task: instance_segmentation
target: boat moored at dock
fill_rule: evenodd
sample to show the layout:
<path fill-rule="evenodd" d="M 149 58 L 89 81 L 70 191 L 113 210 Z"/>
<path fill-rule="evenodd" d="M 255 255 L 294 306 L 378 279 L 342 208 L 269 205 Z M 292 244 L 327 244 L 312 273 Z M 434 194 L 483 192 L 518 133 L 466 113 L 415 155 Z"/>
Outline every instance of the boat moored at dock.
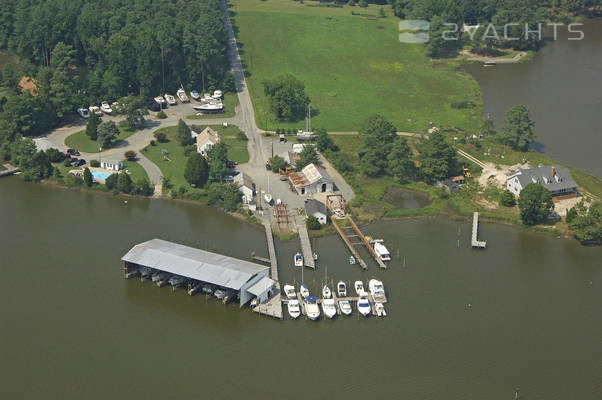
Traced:
<path fill-rule="evenodd" d="M 324 285 L 323 289 L 322 290 L 322 294 L 324 299 L 329 299 L 332 297 L 332 293 L 328 285 Z"/>
<path fill-rule="evenodd" d="M 375 279 L 371 279 L 368 284 L 370 293 L 376 302 L 378 302 L 382 303 L 386 302 L 386 296 L 383 284 L 381 281 Z"/>
<path fill-rule="evenodd" d="M 371 308 L 370 303 L 367 296 L 361 296 L 357 303 L 358 311 L 364 316 L 368 316 L 371 312 Z"/>
<path fill-rule="evenodd" d="M 377 256 L 383 261 L 391 261 L 391 257 L 389 252 L 388 250 L 383 243 L 383 240 L 378 239 L 380 240 L 374 240 L 374 250 Z"/>
<path fill-rule="evenodd" d="M 287 306 L 288 312 L 291 317 L 295 319 L 299 317 L 301 314 L 300 304 L 298 300 L 294 299 L 288 301 Z"/>
<path fill-rule="evenodd" d="M 318 319 L 320 315 L 320 311 L 319 307 L 317 303 L 317 298 L 314 296 L 307 296 L 305 306 L 307 317 L 312 320 L 316 320 Z"/>
<path fill-rule="evenodd" d="M 342 300 L 340 301 L 339 302 L 339 307 L 341 311 L 341 313 L 345 315 L 349 315 L 352 313 L 352 309 L 351 302 L 347 300 Z"/>
<path fill-rule="evenodd" d="M 182 276 L 177 275 L 173 275 L 168 281 L 168 282 L 172 287 L 174 289 L 182 285 L 186 282 L 186 278 Z"/>
<path fill-rule="evenodd" d="M 339 297 L 346 297 L 347 295 L 347 290 L 345 282 L 341 281 L 340 280 L 337 284 L 337 293 Z"/>
<path fill-rule="evenodd" d="M 310 294 L 308 289 L 306 285 L 303 282 L 300 287 L 300 295 L 304 298 L 310 297 L 309 296 Z"/>
<path fill-rule="evenodd" d="M 377 316 L 381 317 L 385 317 L 387 315 L 383 304 L 378 302 L 375 303 L 375 308 Z"/>
<path fill-rule="evenodd" d="M 297 298 L 295 288 L 293 285 L 284 285 L 284 292 L 287 298 L 290 299 L 295 299 Z"/>
<path fill-rule="evenodd" d="M 302 253 L 297 252 L 294 256 L 294 265 L 297 267 L 303 267 L 304 263 L 304 260 L 302 255 L 300 254 Z"/>
<path fill-rule="evenodd" d="M 354 286 L 356 294 L 361 297 L 362 296 L 366 295 L 366 293 L 364 289 L 363 282 L 361 281 L 355 281 Z"/>
<path fill-rule="evenodd" d="M 335 300 L 330 298 L 326 298 L 322 300 L 322 308 L 325 316 L 326 316 L 331 319 L 335 317 L 337 313 L 337 312 L 335 304 Z"/>

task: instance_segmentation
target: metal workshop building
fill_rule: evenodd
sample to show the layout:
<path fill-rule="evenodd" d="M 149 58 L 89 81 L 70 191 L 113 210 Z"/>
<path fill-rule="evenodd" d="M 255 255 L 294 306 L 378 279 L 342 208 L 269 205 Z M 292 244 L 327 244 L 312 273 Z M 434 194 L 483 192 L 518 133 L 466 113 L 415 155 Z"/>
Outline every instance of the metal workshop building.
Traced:
<path fill-rule="evenodd" d="M 256 297 L 263 300 L 276 282 L 269 278 L 269 267 L 238 259 L 158 239 L 152 239 L 135 246 L 120 259 L 124 261 L 126 273 L 133 271 L 142 266 L 188 278 L 193 281 L 206 283 L 237 292 L 241 307 Z"/>

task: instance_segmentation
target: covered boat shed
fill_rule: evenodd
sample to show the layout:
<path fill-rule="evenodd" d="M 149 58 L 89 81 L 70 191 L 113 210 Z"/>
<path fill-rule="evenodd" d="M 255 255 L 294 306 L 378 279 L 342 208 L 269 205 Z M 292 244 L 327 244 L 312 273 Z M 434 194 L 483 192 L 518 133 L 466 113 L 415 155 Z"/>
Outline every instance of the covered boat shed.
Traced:
<path fill-rule="evenodd" d="M 241 306 L 253 299 L 260 290 L 255 285 L 269 276 L 269 267 L 238 259 L 158 239 L 153 239 L 136 245 L 121 258 L 125 264 L 126 274 L 142 266 L 185 277 L 193 281 L 208 283 L 226 289 L 237 292 Z"/>

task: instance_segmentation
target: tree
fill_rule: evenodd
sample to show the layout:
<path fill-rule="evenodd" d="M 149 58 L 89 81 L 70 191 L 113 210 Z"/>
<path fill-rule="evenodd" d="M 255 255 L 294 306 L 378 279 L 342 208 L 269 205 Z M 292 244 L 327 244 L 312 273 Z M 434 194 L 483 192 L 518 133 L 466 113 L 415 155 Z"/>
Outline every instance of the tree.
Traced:
<path fill-rule="evenodd" d="M 123 172 L 118 174 L 117 180 L 117 184 L 116 188 L 121 192 L 126 193 L 130 193 L 132 190 L 132 182 L 131 178 L 128 173 Z"/>
<path fill-rule="evenodd" d="M 228 174 L 227 163 L 228 159 L 227 148 L 224 143 L 217 143 L 216 145 L 212 146 L 208 153 L 207 159 L 209 166 L 209 180 L 216 182 L 221 182 Z"/>
<path fill-rule="evenodd" d="M 295 164 L 297 171 L 302 170 L 306 166 L 310 164 L 319 164 L 319 158 L 315 146 L 311 145 L 305 145 L 302 151 L 299 155 L 299 160 Z"/>
<path fill-rule="evenodd" d="M 360 130 L 360 136 L 363 140 L 364 152 L 360 154 L 362 171 L 368 176 L 375 177 L 384 174 L 387 168 L 387 158 L 391 150 L 391 145 L 397 137 L 396 128 L 392 123 L 385 118 L 379 115 L 373 115 L 367 119 Z"/>
<path fill-rule="evenodd" d="M 509 109 L 504 120 L 502 127 L 502 140 L 516 150 L 527 151 L 530 143 L 534 140 L 535 136 L 533 129 L 535 125 L 534 121 L 532 121 L 528 110 L 524 105 L 520 104 Z"/>
<path fill-rule="evenodd" d="M 126 97 L 121 100 L 126 118 L 130 129 L 137 129 L 143 127 L 145 123 L 145 119 L 144 116 L 148 115 L 148 111 L 145 105 L 144 100 L 142 96 L 137 96 L 131 95 Z"/>
<path fill-rule="evenodd" d="M 89 168 L 86 167 L 84 170 L 83 175 L 83 179 L 86 186 L 91 187 L 93 183 L 93 178 Z"/>
<path fill-rule="evenodd" d="M 75 57 L 76 53 L 72 46 L 59 41 L 55 46 L 51 54 L 51 62 L 52 76 L 50 80 L 50 99 L 59 118 L 61 118 L 66 114 L 72 112 L 76 106 L 77 100 L 77 92 L 74 77 L 74 72 Z"/>
<path fill-rule="evenodd" d="M 361 157 L 361 169 L 364 174 L 370 177 L 376 177 L 381 176 L 384 172 L 387 166 L 387 158 L 383 157 L 383 155 L 374 149 L 370 149 L 363 153 Z"/>
<path fill-rule="evenodd" d="M 107 121 L 109 122 L 104 122 L 99 125 L 97 131 L 97 141 L 101 147 L 105 148 L 109 148 L 111 146 L 114 139 L 119 134 L 119 130 L 116 125 L 114 121 Z"/>
<path fill-rule="evenodd" d="M 450 143 L 449 144 L 441 132 L 435 132 L 417 146 L 420 152 L 419 159 L 421 163 L 420 172 L 425 181 L 433 182 L 447 177 L 458 171 L 458 163 L 455 150 Z"/>
<path fill-rule="evenodd" d="M 416 167 L 412 158 L 413 154 L 411 149 L 408 144 L 407 139 L 403 137 L 398 137 L 394 142 L 391 151 L 388 156 L 388 163 L 389 173 L 393 176 L 401 180 L 413 179 L 416 175 Z"/>
<path fill-rule="evenodd" d="M 154 188 L 147 179 L 142 179 L 135 182 L 134 187 L 134 192 L 137 194 L 144 196 L 150 196 L 154 194 Z"/>
<path fill-rule="evenodd" d="M 48 157 L 44 151 L 37 151 L 33 156 L 29 165 L 24 168 L 22 166 L 23 172 L 29 173 L 33 179 L 42 179 L 52 176 L 53 168 Z"/>
<path fill-rule="evenodd" d="M 177 130 L 177 138 L 181 145 L 185 147 L 193 143 L 194 141 L 192 136 L 191 131 L 187 124 L 181 119 L 180 119 L 178 123 Z"/>
<path fill-rule="evenodd" d="M 165 132 L 157 131 L 155 131 L 153 135 L 157 141 L 157 142 L 162 143 L 163 143 L 167 141 L 167 136 Z"/>
<path fill-rule="evenodd" d="M 97 139 L 97 133 L 98 127 L 100 123 L 100 118 L 97 114 L 93 113 L 90 113 L 86 126 L 86 134 L 91 140 L 96 141 Z"/>
<path fill-rule="evenodd" d="M 285 169 L 287 165 L 287 162 L 281 157 L 277 155 L 276 155 L 269 160 L 269 165 L 272 171 L 276 173 L 278 173 L 280 169 Z"/>
<path fill-rule="evenodd" d="M 303 118 L 306 114 L 307 107 L 309 103 L 309 98 L 306 94 L 304 84 L 292 75 L 288 74 L 276 78 L 272 80 L 267 80 L 263 82 L 264 90 L 266 97 L 268 97 L 270 109 L 277 119 L 283 121 L 297 121 Z"/>
<path fill-rule="evenodd" d="M 445 25 L 443 20 L 440 16 L 435 16 L 430 20 L 429 33 L 429 40 L 426 45 L 429 56 L 436 58 L 454 56 L 459 48 L 461 47 L 461 42 L 456 34 L 448 33 L 444 32 L 450 28 Z"/>
<path fill-rule="evenodd" d="M 231 212 L 237 210 L 238 206 L 242 201 L 242 196 L 236 184 L 226 184 L 223 194 L 223 198 L 222 207 L 226 210 Z"/>
<path fill-rule="evenodd" d="M 506 207 L 513 207 L 516 203 L 516 201 L 512 193 L 508 190 L 504 190 L 500 195 L 499 205 L 500 204 Z"/>
<path fill-rule="evenodd" d="M 114 173 L 105 179 L 105 186 L 110 190 L 116 189 L 117 187 L 118 175 L 120 174 L 116 174 Z"/>
<path fill-rule="evenodd" d="M 324 152 L 329 150 L 332 151 L 336 151 L 339 149 L 328 134 L 326 130 L 322 128 L 315 129 L 316 139 L 316 144 L 317 148 L 320 152 Z"/>
<path fill-rule="evenodd" d="M 46 154 L 48 157 L 49 161 L 53 163 L 60 162 L 62 159 L 62 154 L 58 149 L 54 148 L 50 148 L 46 150 Z"/>
<path fill-rule="evenodd" d="M 306 221 L 306 225 L 307 229 L 312 230 L 319 230 L 323 227 L 322 226 L 319 221 L 315 216 L 311 215 L 307 217 Z"/>
<path fill-rule="evenodd" d="M 575 238 L 583 244 L 602 244 L 602 203 L 596 202 L 588 207 L 582 201 L 572 208 L 567 213 L 567 221 L 571 230 L 573 230 Z M 571 216 L 569 219 L 569 212 Z"/>
<path fill-rule="evenodd" d="M 545 222 L 554 207 L 551 194 L 546 188 L 539 184 L 531 183 L 521 190 L 518 205 L 522 222 L 526 225 L 533 225 L 539 223 Z"/>
<path fill-rule="evenodd" d="M 132 150 L 129 150 L 124 153 L 124 157 L 129 161 L 136 161 L 137 156 L 136 152 Z"/>
<path fill-rule="evenodd" d="M 209 171 L 209 167 L 205 158 L 198 153 L 194 153 L 188 158 L 185 169 L 184 176 L 187 182 L 192 186 L 198 188 L 204 187 L 208 179 Z"/>

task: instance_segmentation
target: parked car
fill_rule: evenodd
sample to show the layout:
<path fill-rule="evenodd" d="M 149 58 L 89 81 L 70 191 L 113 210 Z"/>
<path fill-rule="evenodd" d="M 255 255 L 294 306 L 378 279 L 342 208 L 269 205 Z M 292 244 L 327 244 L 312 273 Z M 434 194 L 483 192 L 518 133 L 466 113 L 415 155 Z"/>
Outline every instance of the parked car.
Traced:
<path fill-rule="evenodd" d="M 234 179 L 232 175 L 229 176 L 224 179 L 225 182 L 230 183 L 234 181 Z"/>
<path fill-rule="evenodd" d="M 158 103 L 152 98 L 146 98 L 145 100 L 145 104 L 147 108 L 151 111 L 157 112 L 161 110 L 161 105 Z"/>
<path fill-rule="evenodd" d="M 78 167 L 83 165 L 87 162 L 85 160 L 81 159 L 76 159 L 78 160 L 74 161 L 72 165 L 76 167 Z"/>
<path fill-rule="evenodd" d="M 271 168 L 269 164 L 270 163 L 266 163 L 265 167 L 267 171 L 271 171 Z"/>
<path fill-rule="evenodd" d="M 238 164 L 238 162 L 232 161 L 228 161 L 227 164 L 227 168 L 235 168 Z"/>
<path fill-rule="evenodd" d="M 86 119 L 89 118 L 90 114 L 88 109 L 84 108 L 78 108 L 77 111 L 78 113 L 81 117 Z"/>
<path fill-rule="evenodd" d="M 80 152 L 75 149 L 68 148 L 66 152 L 67 152 L 68 155 L 73 156 L 79 156 L 81 155 Z"/>

